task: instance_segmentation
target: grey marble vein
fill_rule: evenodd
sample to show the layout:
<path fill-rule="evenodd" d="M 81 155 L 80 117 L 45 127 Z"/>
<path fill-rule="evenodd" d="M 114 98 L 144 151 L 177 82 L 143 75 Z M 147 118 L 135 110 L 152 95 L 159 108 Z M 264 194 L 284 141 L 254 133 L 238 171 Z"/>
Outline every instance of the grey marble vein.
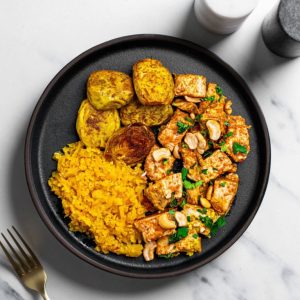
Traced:
<path fill-rule="evenodd" d="M 0 299 L 3 300 L 24 300 L 24 298 L 14 289 L 5 281 L 2 281 L 0 278 Z"/>

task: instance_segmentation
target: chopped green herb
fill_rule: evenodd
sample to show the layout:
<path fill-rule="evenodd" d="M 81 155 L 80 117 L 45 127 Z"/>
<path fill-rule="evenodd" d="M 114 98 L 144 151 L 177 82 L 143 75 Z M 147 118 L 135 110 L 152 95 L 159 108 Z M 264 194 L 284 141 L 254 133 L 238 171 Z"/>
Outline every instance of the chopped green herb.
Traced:
<path fill-rule="evenodd" d="M 185 188 L 185 189 L 189 190 L 190 189 L 195 189 L 195 188 L 200 186 L 204 183 L 201 180 L 194 183 L 191 182 L 187 180 L 185 180 L 184 179 L 183 184 Z"/>
<path fill-rule="evenodd" d="M 234 142 L 233 145 L 233 150 L 234 154 L 243 153 L 243 154 L 247 154 L 247 150 L 246 147 L 243 146 L 236 142 Z"/>
<path fill-rule="evenodd" d="M 212 236 L 216 235 L 217 231 L 221 228 L 226 225 L 226 221 L 224 217 L 224 216 L 220 217 L 219 217 L 216 222 L 212 225 L 211 232 L 210 232 Z"/>
<path fill-rule="evenodd" d="M 223 95 L 223 92 L 220 86 L 217 86 L 216 89 L 217 94 L 221 95 L 219 96 Z"/>
<path fill-rule="evenodd" d="M 213 171 L 216 171 L 217 173 L 218 169 L 214 167 L 213 167 Z"/>
<path fill-rule="evenodd" d="M 213 102 L 215 100 L 215 96 L 209 96 L 211 97 L 207 97 L 203 98 L 204 101 L 208 101 Z"/>
<path fill-rule="evenodd" d="M 163 162 L 164 165 L 168 163 L 168 159 L 164 159 Z"/>
<path fill-rule="evenodd" d="M 210 140 L 208 141 L 209 149 L 213 148 L 214 145 L 212 141 Z"/>
<path fill-rule="evenodd" d="M 186 180 L 188 172 L 188 169 L 184 167 L 183 167 L 181 171 L 182 177 L 183 182 L 185 180 Z"/>
<path fill-rule="evenodd" d="M 209 181 L 209 186 L 212 186 L 214 184 L 212 180 Z"/>
<path fill-rule="evenodd" d="M 203 153 L 203 157 L 206 158 L 212 155 L 213 151 L 209 150 L 208 150 Z"/>
<path fill-rule="evenodd" d="M 203 115 L 202 114 L 198 114 L 197 116 L 196 114 L 195 121 L 200 121 L 200 119 L 201 119 Z"/>
<path fill-rule="evenodd" d="M 203 169 L 201 172 L 206 175 L 208 174 L 208 169 Z"/>
<path fill-rule="evenodd" d="M 178 202 L 177 199 L 173 199 L 172 201 L 171 199 L 170 206 L 171 207 L 173 208 L 178 206 Z"/>
<path fill-rule="evenodd" d="M 182 227 L 178 228 L 177 232 L 173 234 L 170 236 L 169 237 L 169 243 L 174 243 L 184 238 L 188 235 L 188 228 L 186 227 Z"/>
<path fill-rule="evenodd" d="M 190 222 L 191 221 L 191 217 L 189 216 L 187 216 L 187 221 Z"/>
<path fill-rule="evenodd" d="M 174 215 L 175 213 L 175 211 L 173 210 L 169 210 L 169 214 Z"/>
<path fill-rule="evenodd" d="M 202 223 L 208 228 L 210 229 L 212 227 L 213 223 L 213 221 L 210 217 L 206 216 L 200 216 L 199 218 Z"/>
<path fill-rule="evenodd" d="M 170 169 L 166 171 L 166 174 L 169 175 L 170 175 L 170 174 L 172 170 Z"/>
<path fill-rule="evenodd" d="M 180 205 L 181 208 L 185 207 L 184 206 L 187 202 L 187 200 L 185 199 L 183 199 Z"/>
<path fill-rule="evenodd" d="M 225 187 L 226 186 L 226 182 L 222 182 L 219 184 L 223 187 Z"/>
<path fill-rule="evenodd" d="M 221 147 L 221 151 L 224 152 L 226 152 L 228 149 L 226 145 L 222 145 Z"/>
<path fill-rule="evenodd" d="M 229 132 L 222 137 L 225 139 L 233 135 L 233 132 Z"/>
<path fill-rule="evenodd" d="M 172 253 L 168 253 L 170 254 L 163 255 L 159 255 L 159 259 L 160 258 L 170 259 L 174 257 L 174 254 Z"/>
<path fill-rule="evenodd" d="M 185 120 L 191 123 L 192 124 L 194 124 L 194 120 L 187 116 L 186 118 L 185 116 Z"/>
<path fill-rule="evenodd" d="M 202 209 L 203 214 L 206 214 L 207 213 L 207 209 L 205 208 Z"/>
<path fill-rule="evenodd" d="M 194 239 L 197 239 L 198 238 L 198 234 L 194 234 L 192 235 Z"/>
<path fill-rule="evenodd" d="M 227 121 L 225 121 L 224 124 L 226 126 L 230 126 L 230 123 Z"/>
<path fill-rule="evenodd" d="M 178 130 L 177 132 L 180 134 L 184 132 L 191 127 L 190 126 L 190 125 L 187 124 L 180 121 L 179 121 L 175 124 L 177 124 Z"/>
<path fill-rule="evenodd" d="M 188 146 L 186 143 L 182 142 L 181 146 L 183 146 L 181 147 L 185 149 L 189 147 Z"/>

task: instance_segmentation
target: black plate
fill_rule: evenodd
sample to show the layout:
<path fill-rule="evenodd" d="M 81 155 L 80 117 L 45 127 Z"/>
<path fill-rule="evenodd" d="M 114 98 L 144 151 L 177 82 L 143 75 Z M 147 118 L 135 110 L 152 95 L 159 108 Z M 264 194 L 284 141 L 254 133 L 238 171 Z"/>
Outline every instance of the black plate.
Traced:
<path fill-rule="evenodd" d="M 116 39 L 97 46 L 81 54 L 62 69 L 50 83 L 40 98 L 31 118 L 26 139 L 25 162 L 27 181 L 34 203 L 41 217 L 51 231 L 61 243 L 78 256 L 96 267 L 121 275 L 143 278 L 156 278 L 167 277 L 183 273 L 205 264 L 220 255 L 236 241 L 247 228 L 254 217 L 262 201 L 268 181 L 271 157 L 269 136 L 264 117 L 255 98 L 242 78 L 229 66 L 215 55 L 206 49 L 187 41 L 171 37 L 156 35 L 136 35 Z M 47 181 L 52 171 L 56 168 L 56 164 L 51 158 L 53 153 L 67 144 L 78 140 L 75 128 L 76 115 L 81 102 L 86 96 L 86 81 L 91 72 L 98 69 L 110 69 L 119 70 L 130 74 L 132 66 L 136 61 L 146 57 L 152 57 L 160 60 L 174 73 L 200 73 L 206 76 L 208 80 L 216 82 L 221 86 L 228 97 L 233 100 L 233 113 L 242 115 L 252 127 L 250 131 L 251 141 L 251 151 L 247 160 L 239 165 L 240 186 L 234 205 L 227 219 L 228 224 L 213 239 L 203 239 L 203 253 L 190 257 L 182 255 L 170 260 L 159 258 L 147 263 L 141 258 L 130 258 L 113 254 L 103 255 L 93 250 L 93 242 L 83 235 L 69 232 L 67 224 L 68 220 L 64 218 L 60 201 L 50 192 Z"/>

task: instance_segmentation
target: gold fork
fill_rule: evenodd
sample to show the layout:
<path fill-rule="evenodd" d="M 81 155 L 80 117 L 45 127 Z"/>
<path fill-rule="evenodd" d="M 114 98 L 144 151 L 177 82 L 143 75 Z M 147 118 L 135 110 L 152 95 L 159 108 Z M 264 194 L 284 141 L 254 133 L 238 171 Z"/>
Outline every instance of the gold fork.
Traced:
<path fill-rule="evenodd" d="M 12 226 L 13 229 L 18 238 L 22 241 L 23 246 L 22 246 L 8 228 L 7 231 L 17 247 L 19 251 L 16 250 L 8 240 L 2 232 L 1 234 L 6 242 L 10 249 L 12 254 L 10 254 L 8 249 L 0 242 L 0 245 L 15 271 L 20 279 L 26 287 L 33 290 L 37 292 L 46 300 L 50 300 L 46 292 L 45 287 L 46 282 L 47 278 L 46 274 L 40 262 L 34 253 L 29 246 L 25 241 L 17 230 Z M 25 248 L 27 251 L 26 253 Z"/>

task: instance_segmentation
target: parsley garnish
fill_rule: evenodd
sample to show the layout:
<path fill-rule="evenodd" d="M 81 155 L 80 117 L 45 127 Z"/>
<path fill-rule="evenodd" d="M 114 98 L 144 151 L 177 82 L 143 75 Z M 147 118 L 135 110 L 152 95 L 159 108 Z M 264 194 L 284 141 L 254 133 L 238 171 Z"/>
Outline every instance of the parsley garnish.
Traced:
<path fill-rule="evenodd" d="M 168 253 L 170 254 L 163 255 L 159 255 L 159 258 L 163 258 L 168 259 L 173 258 L 174 254 L 172 253 Z"/>
<path fill-rule="evenodd" d="M 221 147 L 221 151 L 224 152 L 226 152 L 228 149 L 226 145 L 222 145 Z"/>
<path fill-rule="evenodd" d="M 212 225 L 211 232 L 210 232 L 212 236 L 216 235 L 217 231 L 221 228 L 226 225 L 226 221 L 224 217 L 224 216 L 220 217 L 219 217 L 216 222 Z"/>
<path fill-rule="evenodd" d="M 233 145 L 233 150 L 234 154 L 238 154 L 239 152 L 242 153 L 247 154 L 247 150 L 246 147 L 243 146 L 236 142 L 234 142 Z"/>
<path fill-rule="evenodd" d="M 190 126 L 190 125 L 187 124 L 180 121 L 179 121 L 175 124 L 177 124 L 178 130 L 177 132 L 180 134 L 184 132 L 191 127 Z"/>
<path fill-rule="evenodd" d="M 184 119 L 192 124 L 194 124 L 194 119 L 193 121 L 190 117 L 186 116 L 188 117 L 184 117 L 186 118 Z"/>
<path fill-rule="evenodd" d="M 217 173 L 218 169 L 214 167 L 213 167 L 213 171 L 216 171 Z"/>
<path fill-rule="evenodd" d="M 213 151 L 209 150 L 208 150 L 203 153 L 203 157 L 206 158 L 212 155 Z"/>
<path fill-rule="evenodd" d="M 188 148 L 188 145 L 186 143 L 182 142 L 182 146 L 181 144 L 182 148 L 184 148 L 184 149 Z"/>
<path fill-rule="evenodd" d="M 194 234 L 192 235 L 194 239 L 197 239 L 198 238 L 198 234 Z"/>
<path fill-rule="evenodd" d="M 210 140 L 208 141 L 209 149 L 213 148 L 214 145 L 212 141 Z"/>
<path fill-rule="evenodd" d="M 209 96 L 211 97 L 207 97 L 203 98 L 204 101 L 208 101 L 213 102 L 215 100 L 215 96 Z"/>
<path fill-rule="evenodd" d="M 174 243 L 184 238 L 188 235 L 188 228 L 186 227 L 182 227 L 178 228 L 177 232 L 173 234 L 170 236 L 169 237 L 169 243 Z"/>
<path fill-rule="evenodd" d="M 233 132 L 229 132 L 222 137 L 225 139 L 233 135 Z"/>
<path fill-rule="evenodd" d="M 201 119 L 203 115 L 202 114 L 198 114 L 197 116 L 196 114 L 195 121 L 200 121 L 200 119 Z"/>
<path fill-rule="evenodd" d="M 164 159 L 163 162 L 164 165 L 168 163 L 168 159 Z"/>
<path fill-rule="evenodd" d="M 189 216 L 187 216 L 187 221 L 190 222 L 191 221 L 191 217 Z"/>
<path fill-rule="evenodd" d="M 201 172 L 206 175 L 208 174 L 208 169 L 203 169 Z"/>
<path fill-rule="evenodd" d="M 226 126 L 230 126 L 230 123 L 228 121 L 224 121 L 224 125 Z"/>
<path fill-rule="evenodd" d="M 210 217 L 206 216 L 200 216 L 199 218 L 202 223 L 208 228 L 211 229 L 212 225 L 213 225 L 213 221 Z"/>
<path fill-rule="evenodd" d="M 223 92 L 220 86 L 217 86 L 216 89 L 217 94 L 221 95 L 219 96 L 223 95 Z"/>
<path fill-rule="evenodd" d="M 174 215 L 175 213 L 175 211 L 173 210 L 169 210 L 169 214 Z"/>
<path fill-rule="evenodd" d="M 209 186 L 212 186 L 214 184 L 212 180 L 209 181 Z"/>
<path fill-rule="evenodd" d="M 195 188 L 200 186 L 204 183 L 201 180 L 194 183 L 191 182 L 187 180 L 185 180 L 184 179 L 183 184 L 185 188 L 185 189 L 189 190 L 190 189 L 195 189 Z"/>
<path fill-rule="evenodd" d="M 169 175 L 170 175 L 170 174 L 172 170 L 170 169 L 166 171 L 166 174 Z"/>
<path fill-rule="evenodd" d="M 225 187 L 226 186 L 226 182 L 222 182 L 219 184 L 223 187 Z"/>
<path fill-rule="evenodd" d="M 185 207 L 184 206 L 187 202 L 187 200 L 185 199 L 183 199 L 180 205 L 181 208 Z"/>
<path fill-rule="evenodd" d="M 172 207 L 173 208 L 178 206 L 178 202 L 177 199 L 172 199 L 170 203 L 170 207 Z"/>
<path fill-rule="evenodd" d="M 183 181 L 186 180 L 188 172 L 188 169 L 184 167 L 183 167 L 181 171 L 182 175 L 182 179 Z"/>

